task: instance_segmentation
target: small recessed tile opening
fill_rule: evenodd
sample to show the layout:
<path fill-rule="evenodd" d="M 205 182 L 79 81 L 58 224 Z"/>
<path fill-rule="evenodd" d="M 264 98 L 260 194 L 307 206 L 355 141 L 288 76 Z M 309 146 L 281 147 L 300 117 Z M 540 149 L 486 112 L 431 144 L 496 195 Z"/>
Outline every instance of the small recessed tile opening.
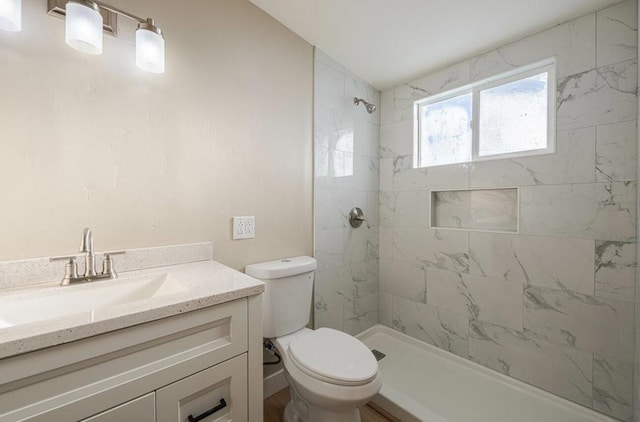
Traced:
<path fill-rule="evenodd" d="M 518 233 L 519 221 L 519 207 L 518 202 L 519 194 L 517 186 L 507 188 L 498 188 L 431 191 L 430 210 L 430 223 L 432 228 L 442 228 L 513 233 Z"/>

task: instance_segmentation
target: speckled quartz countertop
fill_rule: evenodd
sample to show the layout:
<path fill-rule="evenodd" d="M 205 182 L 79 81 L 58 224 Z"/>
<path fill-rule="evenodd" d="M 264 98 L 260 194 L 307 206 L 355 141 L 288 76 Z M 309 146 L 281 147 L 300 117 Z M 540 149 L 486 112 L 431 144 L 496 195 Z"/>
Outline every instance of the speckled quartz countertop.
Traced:
<path fill-rule="evenodd" d="M 15 325 L 7 324 L 0 329 L 0 359 L 81 339 L 151 321 L 262 293 L 264 289 L 263 283 L 212 260 L 168 266 L 121 273 L 118 279 L 98 281 L 88 283 L 62 287 L 56 282 L 0 290 L 0 312 L 23 301 L 25 307 L 38 303 L 48 303 L 47 299 L 60 293 L 62 289 L 74 289 L 78 292 L 88 292 L 92 289 L 100 289 L 107 285 L 112 286 L 125 285 L 141 278 L 168 277 L 178 282 L 182 288 L 154 297 L 108 307 L 87 310 L 44 320 Z"/>

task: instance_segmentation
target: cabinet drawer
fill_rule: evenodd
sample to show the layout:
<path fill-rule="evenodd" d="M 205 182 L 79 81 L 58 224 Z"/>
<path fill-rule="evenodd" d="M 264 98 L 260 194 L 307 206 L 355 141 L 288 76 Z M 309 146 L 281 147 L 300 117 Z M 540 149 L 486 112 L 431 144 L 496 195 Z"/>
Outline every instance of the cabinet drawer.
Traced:
<path fill-rule="evenodd" d="M 153 392 L 146 395 L 130 401 L 114 408 L 110 409 L 92 417 L 83 420 L 80 422 L 121 422 L 125 421 L 148 422 L 155 422 L 155 395 Z"/>
<path fill-rule="evenodd" d="M 212 409 L 221 405 L 221 400 L 226 401 L 226 406 L 205 418 L 201 419 L 201 422 L 220 422 L 225 421 L 244 422 L 248 421 L 247 372 L 247 355 L 243 354 L 234 358 L 169 385 L 156 391 L 156 406 L 157 422 L 186 422 L 190 414 L 195 418 Z"/>
<path fill-rule="evenodd" d="M 67 344 L 0 361 L 0 422 L 28 421 L 33 422 L 62 422 L 77 421 L 125 402 L 133 397 L 138 397 L 231 358 L 246 352 L 248 347 L 247 308 L 246 298 L 163 319 Z M 2 385 L 2 379 L 10 377 L 16 380 Z M 27 380 L 20 380 L 21 373 Z"/>

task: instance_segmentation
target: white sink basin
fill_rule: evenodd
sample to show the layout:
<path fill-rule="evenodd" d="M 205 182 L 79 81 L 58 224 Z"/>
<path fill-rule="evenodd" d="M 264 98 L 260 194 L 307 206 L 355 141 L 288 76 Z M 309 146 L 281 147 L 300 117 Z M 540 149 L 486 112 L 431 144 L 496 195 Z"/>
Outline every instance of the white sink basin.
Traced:
<path fill-rule="evenodd" d="M 8 327 L 57 318 L 73 314 L 101 309 L 186 291 L 187 287 L 167 273 L 163 273 L 127 279 L 105 280 L 81 285 L 65 287 L 56 287 L 40 295 L 30 295 L 23 293 L 8 296 L 0 297 L 0 328 Z"/>

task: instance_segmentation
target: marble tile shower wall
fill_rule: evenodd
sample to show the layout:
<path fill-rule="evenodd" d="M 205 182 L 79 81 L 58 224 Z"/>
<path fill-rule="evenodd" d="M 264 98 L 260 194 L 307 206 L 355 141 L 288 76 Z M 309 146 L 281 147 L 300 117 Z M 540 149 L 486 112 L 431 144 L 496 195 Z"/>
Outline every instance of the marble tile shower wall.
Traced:
<path fill-rule="evenodd" d="M 637 1 L 628 1 L 563 24 L 382 93 L 380 153 L 380 321 L 386 325 L 488 367 L 624 421 L 631 421 L 634 320 L 634 284 L 636 261 Z M 413 169 L 413 101 L 552 56 L 557 57 L 557 152 L 552 155 L 429 168 Z M 429 190 L 519 186 L 521 195 L 519 234 L 505 234 L 429 228 Z"/>
<path fill-rule="evenodd" d="M 318 269 L 315 276 L 314 306 L 315 327 L 329 327 L 355 334 L 368 328 L 378 322 L 378 256 L 379 234 L 378 204 L 379 184 L 379 110 L 370 115 L 362 105 L 356 107 L 352 101 L 355 96 L 380 106 L 380 93 L 316 48 L 315 59 L 315 100 L 314 109 L 315 165 L 314 169 L 315 215 L 315 256 L 318 262 Z M 366 223 L 356 230 L 350 226 L 347 219 L 350 209 L 357 206 L 362 209 L 371 226 L 367 228 Z"/>

